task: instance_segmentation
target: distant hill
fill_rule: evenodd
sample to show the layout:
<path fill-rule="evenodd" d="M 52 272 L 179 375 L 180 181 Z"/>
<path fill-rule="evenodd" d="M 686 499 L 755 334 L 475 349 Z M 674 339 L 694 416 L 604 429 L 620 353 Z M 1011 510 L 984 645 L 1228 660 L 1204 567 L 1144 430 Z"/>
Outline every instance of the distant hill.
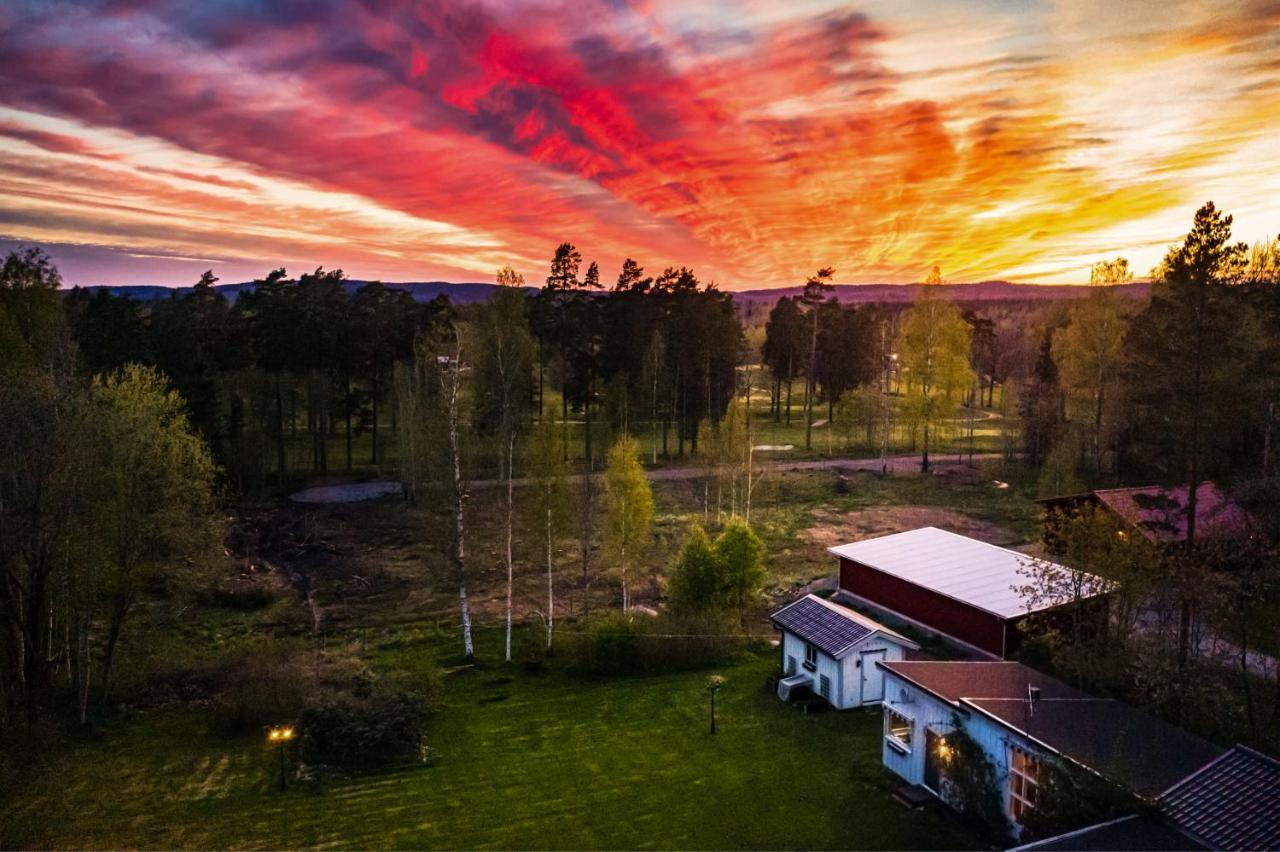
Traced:
<path fill-rule="evenodd" d="M 1003 281 L 947 284 L 940 285 L 950 299 L 959 302 L 1005 301 L 1045 301 L 1077 298 L 1088 292 L 1090 285 L 1049 285 L 1019 284 Z M 907 303 L 915 300 L 925 285 L 919 284 L 898 285 L 884 284 L 867 284 L 863 285 L 835 285 L 835 296 L 841 303 Z M 797 296 L 803 292 L 802 285 L 781 288 L 746 290 L 733 293 L 739 302 L 764 302 L 771 303 L 784 296 Z M 1145 283 L 1134 283 L 1117 288 L 1117 292 L 1126 297 L 1141 298 L 1147 295 L 1150 286 Z"/>
<path fill-rule="evenodd" d="M 940 285 L 951 299 L 960 302 L 1005 301 L 1044 301 L 1077 298 L 1088 291 L 1088 285 L 1045 285 L 1019 284 L 1002 281 Z M 443 293 L 455 304 L 473 303 L 488 298 L 499 285 L 489 283 L 436 281 L 387 283 L 388 287 L 407 290 L 416 301 L 426 302 Z M 924 285 L 865 284 L 861 285 L 835 285 L 835 295 L 842 303 L 906 303 L 914 300 Z M 126 296 L 142 301 L 153 301 L 192 291 L 190 287 L 173 288 L 155 285 L 110 286 L 102 285 L 82 288 L 88 290 L 105 289 L 118 296 Z M 732 293 L 739 303 L 771 303 L 782 297 L 799 295 L 804 288 L 798 286 L 737 291 Z M 232 301 L 243 291 L 252 289 L 253 283 L 215 285 L 215 289 Z M 1149 287 L 1146 283 L 1135 283 L 1117 288 L 1124 297 L 1141 298 L 1147 295 Z M 352 292 L 368 282 L 348 279 L 344 285 Z"/>
<path fill-rule="evenodd" d="M 446 295 L 455 305 L 481 301 L 489 297 L 498 285 L 490 283 L 457 283 L 438 281 L 434 282 L 417 282 L 385 283 L 388 288 L 407 290 L 417 302 L 429 301 L 442 294 Z M 192 291 L 193 287 L 168 287 L 156 285 L 128 285 L 122 286 L 100 285 L 89 285 L 80 289 L 92 291 L 104 289 L 117 296 L 124 296 L 141 301 L 151 301 L 165 299 L 174 294 L 184 294 Z M 214 285 L 214 289 L 228 299 L 234 301 L 242 291 L 252 291 L 254 286 L 252 282 Z M 343 284 L 350 293 L 369 282 L 359 280 L 347 280 Z"/>

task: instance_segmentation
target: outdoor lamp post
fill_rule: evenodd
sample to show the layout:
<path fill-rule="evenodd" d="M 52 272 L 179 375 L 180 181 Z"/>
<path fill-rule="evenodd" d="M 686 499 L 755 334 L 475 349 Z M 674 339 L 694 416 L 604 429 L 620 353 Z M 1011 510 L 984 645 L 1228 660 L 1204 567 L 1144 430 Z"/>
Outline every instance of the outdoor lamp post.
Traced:
<path fill-rule="evenodd" d="M 710 709 L 711 713 L 710 722 L 710 734 L 716 734 L 716 706 L 715 701 L 717 692 L 725 684 L 725 678 L 718 675 L 711 675 L 706 682 L 706 688 L 710 695 Z"/>
<path fill-rule="evenodd" d="M 287 742 L 294 738 L 294 731 L 292 727 L 287 726 L 271 727 L 268 732 L 268 741 L 277 743 L 278 747 L 280 764 L 280 779 L 279 786 L 281 793 L 286 790 L 285 746 Z"/>

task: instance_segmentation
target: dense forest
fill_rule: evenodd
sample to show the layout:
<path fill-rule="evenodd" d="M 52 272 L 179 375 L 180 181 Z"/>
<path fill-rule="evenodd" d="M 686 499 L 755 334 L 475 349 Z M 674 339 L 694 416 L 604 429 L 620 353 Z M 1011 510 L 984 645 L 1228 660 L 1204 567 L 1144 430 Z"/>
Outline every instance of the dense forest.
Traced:
<path fill-rule="evenodd" d="M 146 304 L 104 291 L 64 290 L 49 256 L 34 248 L 8 255 L 0 272 L 0 608 L 4 623 L 0 675 L 0 720 L 36 719 L 49 701 L 65 702 L 87 719 L 95 694 L 108 695 L 113 651 L 136 603 L 157 583 L 190 582 L 219 557 L 224 510 L 324 474 L 398 472 L 410 500 L 432 489 L 450 509 L 449 560 L 456 571 L 470 656 L 465 517 L 469 482 L 495 478 L 506 485 L 508 659 L 511 654 L 511 538 L 515 514 L 536 516 L 546 552 L 547 594 L 553 596 L 552 543 L 576 524 L 597 526 L 624 609 L 654 510 L 640 463 L 705 466 L 704 517 L 750 518 L 754 447 L 763 435 L 794 438 L 797 456 L 918 454 L 924 472 L 937 448 L 997 455 L 1036 476 L 1041 497 L 1107 484 L 1229 484 L 1271 527 L 1259 540 L 1264 548 L 1276 539 L 1276 404 L 1280 395 L 1280 241 L 1248 247 L 1230 240 L 1231 219 L 1208 204 L 1155 272 L 1149 299 L 1119 299 L 1110 286 L 1133 278 L 1123 258 L 1096 265 L 1087 295 L 1072 301 L 956 304 L 928 286 L 912 305 L 843 305 L 830 296 L 834 270 L 819 269 L 796 296 L 779 298 L 766 315 L 738 311 L 731 296 L 681 266 L 652 275 L 629 259 L 611 284 L 568 242 L 556 248 L 543 286 L 531 288 L 509 267 L 498 272 L 496 295 L 481 304 L 417 303 L 407 293 L 374 282 L 349 291 L 341 271 L 271 272 L 230 302 L 215 290 L 211 271 L 188 292 Z M 742 600 L 759 581 L 757 554 L 708 593 L 689 572 L 675 576 L 675 600 Z M 1183 623 L 1171 633 L 1171 653 L 1185 657 L 1192 599 L 1202 593 L 1205 559 L 1180 560 L 1169 583 Z M 1227 609 L 1274 598 L 1276 578 L 1264 565 L 1221 591 Z M 1083 637 L 1056 640 L 1057 664 L 1100 681 L 1116 676 L 1080 650 Z M 573 469 L 605 469 L 603 488 L 570 507 L 564 477 Z M 710 564 L 711 543 L 695 529 L 686 564 Z M 1076 549 L 1094 560 L 1139 558 L 1092 550 L 1084 527 Z M 984 412 L 999 413 L 997 434 L 977 438 Z M 1229 565 L 1265 558 L 1255 551 L 1215 556 Z M 515 497 L 517 476 L 539 486 Z M 752 548 L 749 527 L 734 534 Z"/>

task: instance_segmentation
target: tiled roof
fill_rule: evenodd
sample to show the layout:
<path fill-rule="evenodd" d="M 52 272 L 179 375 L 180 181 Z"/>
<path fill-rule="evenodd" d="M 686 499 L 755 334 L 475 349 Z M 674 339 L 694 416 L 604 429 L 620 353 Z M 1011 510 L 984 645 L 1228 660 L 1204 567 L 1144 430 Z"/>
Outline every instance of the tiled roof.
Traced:
<path fill-rule="evenodd" d="M 1156 543 L 1170 543 L 1185 539 L 1189 488 L 1182 486 L 1105 489 L 1092 492 L 1105 506 L 1142 532 L 1144 536 Z M 1252 524 L 1252 518 L 1241 505 L 1226 495 L 1213 482 L 1203 482 L 1197 488 L 1196 525 L 1197 537 L 1209 537 L 1247 530 Z"/>
<path fill-rule="evenodd" d="M 866 617 L 847 608 L 824 600 L 814 595 L 807 595 L 775 612 L 771 617 L 774 623 L 833 657 L 838 657 L 872 634 L 877 632 L 913 647 L 913 643 L 891 630 Z"/>
<path fill-rule="evenodd" d="M 925 527 L 829 548 L 832 553 L 1004 618 L 1017 616 L 1067 603 L 1069 599 L 1039 600 L 1023 592 L 1023 588 L 1036 585 L 1033 577 L 1042 570 L 1070 573 L 1070 569 L 1024 554 L 934 527 Z"/>
<path fill-rule="evenodd" d="M 1169 789 L 1160 800 L 1161 811 L 1180 828 L 1215 849 L 1260 850 L 1280 848 L 1280 761 L 1243 746 L 1236 746 L 1207 766 Z"/>
<path fill-rule="evenodd" d="M 880 663 L 882 668 L 900 675 L 949 702 L 956 703 L 961 698 L 1005 698 L 1026 699 L 1029 685 L 1040 688 L 1042 698 L 1084 698 L 1084 694 L 1048 676 L 1017 662 L 959 661 L 895 661 Z"/>

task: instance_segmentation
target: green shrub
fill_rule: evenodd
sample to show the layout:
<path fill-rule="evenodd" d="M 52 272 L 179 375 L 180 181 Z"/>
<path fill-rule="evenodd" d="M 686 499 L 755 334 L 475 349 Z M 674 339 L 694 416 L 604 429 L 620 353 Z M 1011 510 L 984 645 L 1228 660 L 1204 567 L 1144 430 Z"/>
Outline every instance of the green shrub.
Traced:
<path fill-rule="evenodd" d="M 726 613 L 708 613 L 697 615 L 632 616 L 619 613 L 612 613 L 594 621 L 587 630 L 563 642 L 570 668 L 587 673 L 607 675 L 688 671 L 725 663 L 744 645 L 734 618 Z"/>
<path fill-rule="evenodd" d="M 426 709 L 425 699 L 416 692 L 376 693 L 365 700 L 334 700 L 303 710 L 300 720 L 300 748 L 304 763 L 348 769 L 369 769 L 397 765 L 421 759 L 421 730 Z"/>

